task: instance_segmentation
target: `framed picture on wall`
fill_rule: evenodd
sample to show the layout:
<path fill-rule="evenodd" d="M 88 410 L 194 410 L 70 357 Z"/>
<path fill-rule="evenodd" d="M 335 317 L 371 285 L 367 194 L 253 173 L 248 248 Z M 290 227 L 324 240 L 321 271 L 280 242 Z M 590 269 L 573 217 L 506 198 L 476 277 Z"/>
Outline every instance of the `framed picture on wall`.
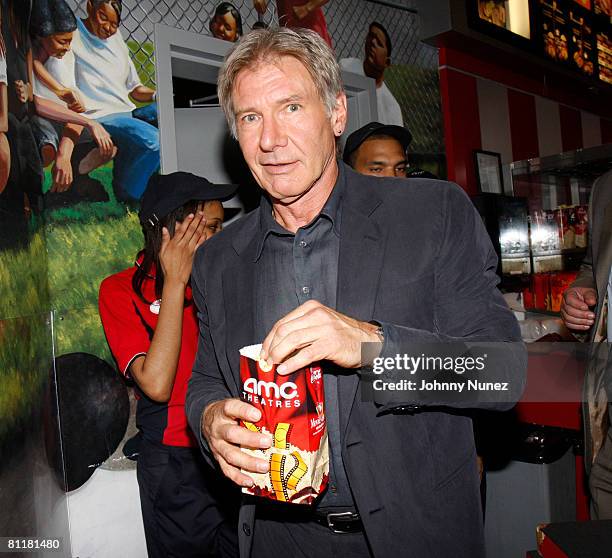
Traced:
<path fill-rule="evenodd" d="M 475 150 L 474 157 L 477 180 L 480 193 L 489 193 L 504 194 L 503 185 L 501 155 L 495 152 Z"/>

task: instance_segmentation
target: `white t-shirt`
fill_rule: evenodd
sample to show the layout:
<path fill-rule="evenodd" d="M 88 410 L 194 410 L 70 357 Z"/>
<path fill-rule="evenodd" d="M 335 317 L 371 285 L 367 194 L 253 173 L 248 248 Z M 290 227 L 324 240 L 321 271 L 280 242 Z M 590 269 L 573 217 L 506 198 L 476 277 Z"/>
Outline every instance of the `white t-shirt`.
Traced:
<path fill-rule="evenodd" d="M 72 46 L 76 61 L 75 69 L 76 85 L 84 95 L 87 108 L 86 116 L 97 119 L 110 114 L 131 112 L 137 106 L 129 99 L 129 94 L 138 86 L 142 84 L 132 61 L 126 44 L 119 32 L 108 39 L 103 40 L 89 32 L 82 21 L 78 18 L 77 22 L 78 28 L 74 34 Z"/>
<path fill-rule="evenodd" d="M 7 76 L 7 69 L 6 60 L 4 56 L 0 56 L 0 83 L 5 83 L 3 84 L 8 85 Z"/>
<path fill-rule="evenodd" d="M 55 80 L 64 87 L 74 90 L 77 89 L 75 81 L 75 58 L 72 51 L 68 51 L 61 59 L 53 57 L 49 57 L 43 66 Z M 41 81 L 37 77 L 34 72 L 33 88 L 34 94 L 39 97 L 51 100 L 55 102 L 61 103 L 61 100 Z"/>
<path fill-rule="evenodd" d="M 403 121 L 401 109 L 396 99 L 383 81 L 382 85 L 376 88 L 377 101 L 378 121 L 383 124 L 403 126 Z M 341 69 L 364 76 L 363 62 L 357 58 L 345 58 L 340 60 Z"/>

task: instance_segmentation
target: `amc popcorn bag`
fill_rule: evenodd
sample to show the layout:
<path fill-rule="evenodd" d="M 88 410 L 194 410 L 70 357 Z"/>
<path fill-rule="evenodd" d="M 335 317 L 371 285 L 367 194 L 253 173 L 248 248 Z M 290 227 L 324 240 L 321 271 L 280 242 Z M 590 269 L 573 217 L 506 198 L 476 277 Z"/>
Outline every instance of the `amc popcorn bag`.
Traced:
<path fill-rule="evenodd" d="M 322 371 L 319 366 L 310 366 L 285 376 L 277 374 L 275 365 L 268 370 L 264 362 L 260 366 L 259 357 L 261 345 L 252 345 L 240 349 L 240 369 L 242 398 L 262 412 L 262 419 L 256 423 L 242 422 L 243 426 L 254 431 L 272 434 L 273 446 L 266 450 L 242 448 L 251 455 L 269 460 L 270 470 L 265 474 L 246 472 L 254 481 L 254 487 L 241 489 L 245 493 L 284 502 L 310 504 L 327 486 L 329 471 L 329 460 L 326 421 L 324 411 L 324 393 Z"/>

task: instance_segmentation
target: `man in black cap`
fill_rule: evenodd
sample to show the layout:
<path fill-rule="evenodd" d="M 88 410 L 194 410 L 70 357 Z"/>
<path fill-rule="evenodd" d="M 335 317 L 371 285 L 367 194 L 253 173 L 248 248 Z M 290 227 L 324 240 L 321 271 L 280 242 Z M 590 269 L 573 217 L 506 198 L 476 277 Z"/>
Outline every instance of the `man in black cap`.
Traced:
<path fill-rule="evenodd" d="M 221 230 L 224 214 L 221 200 L 228 199 L 235 193 L 235 185 L 214 185 L 204 178 L 184 172 L 165 175 L 152 175 L 141 201 L 140 219 L 146 245 L 138 254 L 134 266 L 106 278 L 100 286 L 99 305 L 100 316 L 109 345 L 121 373 L 134 381 L 138 403 L 136 417 L 142 438 L 138 459 L 137 472 L 143 520 L 149 558 L 184 557 L 234 557 L 237 552 L 235 513 L 237 509 L 236 489 L 203 462 L 197 448 L 197 442 L 188 426 L 184 408 L 186 390 L 196 352 L 198 332 L 196 313 L 189 281 L 194 253 L 200 245 Z"/>
<path fill-rule="evenodd" d="M 372 122 L 353 132 L 347 139 L 343 154 L 343 160 L 359 173 L 372 176 L 401 177 L 438 178 L 432 173 L 410 166 L 407 160 L 407 149 L 412 139 L 411 133 L 404 127 L 393 125 L 387 125 L 376 122 Z"/>

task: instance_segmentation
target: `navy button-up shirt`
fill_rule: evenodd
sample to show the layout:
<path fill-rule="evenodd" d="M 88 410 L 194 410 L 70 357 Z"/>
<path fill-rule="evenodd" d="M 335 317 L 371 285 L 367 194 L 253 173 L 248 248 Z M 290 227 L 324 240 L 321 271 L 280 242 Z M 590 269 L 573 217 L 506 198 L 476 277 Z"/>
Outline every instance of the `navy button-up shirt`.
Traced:
<path fill-rule="evenodd" d="M 312 299 L 332 308 L 336 306 L 338 259 L 340 243 L 341 200 L 345 182 L 344 173 L 340 170 L 337 182 L 322 210 L 309 224 L 298 229 L 295 234 L 285 229 L 274 220 L 271 204 L 266 197 L 262 198 L 260 212 L 260 238 L 256 257 L 255 316 L 255 331 L 258 338 L 263 340 L 277 321 L 300 305 Z M 328 488 L 317 504 L 318 508 L 355 508 L 342 460 L 339 421 L 337 376 L 333 366 L 323 363 L 324 377 L 325 403 L 330 454 L 330 479 Z"/>

